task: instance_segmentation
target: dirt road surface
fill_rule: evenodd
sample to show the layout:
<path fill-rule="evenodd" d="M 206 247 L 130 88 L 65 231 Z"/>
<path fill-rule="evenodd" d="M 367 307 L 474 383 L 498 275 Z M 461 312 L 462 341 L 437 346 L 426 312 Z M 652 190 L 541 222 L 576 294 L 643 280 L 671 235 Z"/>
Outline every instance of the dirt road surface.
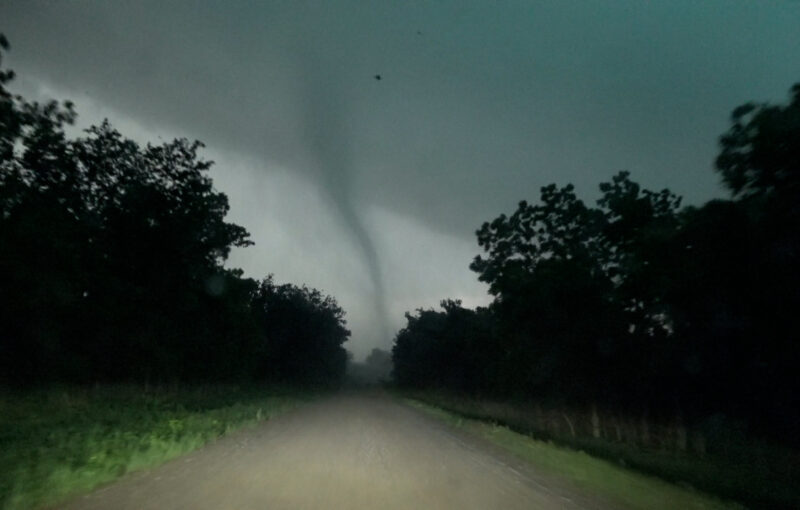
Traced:
<path fill-rule="evenodd" d="M 192 510 L 337 509 L 482 509 L 564 509 L 609 508 L 607 504 L 579 494 L 558 481 L 550 479 L 480 439 L 455 430 L 386 395 L 358 393 L 340 395 L 313 403 L 253 428 L 237 432 L 193 453 L 151 470 L 128 475 L 118 482 L 75 500 L 63 508 L 73 510 L 108 509 L 119 510 L 180 509 Z"/>

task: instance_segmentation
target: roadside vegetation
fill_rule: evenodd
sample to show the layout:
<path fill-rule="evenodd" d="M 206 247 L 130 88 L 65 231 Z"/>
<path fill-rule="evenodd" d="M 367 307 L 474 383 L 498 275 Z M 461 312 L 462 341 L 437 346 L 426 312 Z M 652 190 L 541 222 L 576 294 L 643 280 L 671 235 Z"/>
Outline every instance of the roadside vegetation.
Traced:
<path fill-rule="evenodd" d="M 0 508 L 16 510 L 54 503 L 135 470 L 150 467 L 198 447 L 238 427 L 264 419 L 295 406 L 303 392 L 340 386 L 348 360 L 343 344 L 350 336 L 343 313 L 334 297 L 304 285 L 275 282 L 271 274 L 257 281 L 224 264 L 231 250 L 252 244 L 244 227 L 225 221 L 229 208 L 227 196 L 215 188 L 208 172 L 213 163 L 202 158 L 202 143 L 183 139 L 143 146 L 123 136 L 107 120 L 73 138 L 76 111 L 70 101 L 33 102 L 7 89 L 15 73 L 0 66 L 0 401 Z M 303 388 L 297 393 L 257 389 L 274 387 Z M 0 33 L 0 65 L 9 43 Z"/>
<path fill-rule="evenodd" d="M 800 490 L 795 482 L 800 463 L 800 455 L 775 443 L 747 441 L 742 435 L 723 430 L 714 436 L 713 454 L 700 455 L 676 450 L 668 444 L 675 441 L 677 430 L 671 425 L 646 424 L 652 437 L 648 447 L 630 440 L 631 427 L 643 427 L 642 423 L 624 423 L 617 416 L 600 417 L 600 437 L 593 437 L 591 415 L 563 409 L 547 408 L 528 402 L 501 402 L 442 393 L 417 391 L 403 393 L 414 405 L 430 412 L 437 410 L 451 422 L 460 420 L 493 425 L 516 434 L 502 437 L 514 438 L 521 435 L 540 445 L 546 444 L 607 461 L 596 466 L 614 466 L 653 476 L 682 488 L 696 489 L 726 500 L 737 501 L 755 508 L 797 508 L 800 504 Z M 515 441 L 508 440 L 509 449 L 516 452 Z M 478 428 L 479 433 L 485 436 L 483 428 Z M 540 466 L 539 460 L 528 458 Z"/>
<path fill-rule="evenodd" d="M 0 67 L 0 320 L 0 386 L 23 387 L 51 384 L 166 383 L 259 383 L 336 387 L 344 376 L 347 358 L 343 344 L 350 336 L 342 310 L 334 297 L 304 285 L 276 282 L 271 274 L 257 281 L 224 264 L 231 250 L 252 245 L 245 227 L 225 221 L 229 208 L 227 195 L 217 190 L 208 174 L 213 163 L 202 158 L 202 142 L 181 139 L 143 146 L 119 133 L 108 121 L 86 129 L 81 137 L 68 135 L 77 115 L 70 101 L 31 102 L 7 89 L 15 74 Z M 0 60 L 9 44 L 0 34 Z"/>
<path fill-rule="evenodd" d="M 683 487 L 633 470 L 611 461 L 595 457 L 582 450 L 568 448 L 553 442 L 536 439 L 528 435 L 517 432 L 506 426 L 495 422 L 473 419 L 424 402 L 416 398 L 408 398 L 406 402 L 427 414 L 458 428 L 481 437 L 507 450 L 529 462 L 544 473 L 555 476 L 591 494 L 595 494 L 610 502 L 629 509 L 654 510 L 692 509 L 715 510 L 745 508 L 738 504 L 723 501 L 688 487 Z"/>
<path fill-rule="evenodd" d="M 682 206 L 680 198 L 667 189 L 656 191 L 641 187 L 626 170 L 601 183 L 595 204 L 583 201 L 572 184 L 544 186 L 537 202 L 520 201 L 515 211 L 486 222 L 475 232 L 481 250 L 470 266 L 494 298 L 489 306 L 469 310 L 459 300 L 444 299 L 440 309 L 419 309 L 406 313 L 406 324 L 397 334 L 392 351 L 394 381 L 403 391 L 450 396 L 426 400 L 467 415 L 504 424 L 540 438 L 549 438 L 638 469 L 760 507 L 800 508 L 798 473 L 800 466 L 800 390 L 797 315 L 800 298 L 800 86 L 792 86 L 786 105 L 747 103 L 732 110 L 730 127 L 720 138 L 715 168 L 730 196 L 697 206 Z"/>
<path fill-rule="evenodd" d="M 144 389 L 136 386 L 102 386 L 95 388 L 57 388 L 0 394 L 0 510 L 29 509 L 56 503 L 114 480 L 127 473 L 152 467 L 198 448 L 239 428 L 257 423 L 289 410 L 311 397 L 310 393 L 266 388 L 261 390 L 222 386 Z"/>

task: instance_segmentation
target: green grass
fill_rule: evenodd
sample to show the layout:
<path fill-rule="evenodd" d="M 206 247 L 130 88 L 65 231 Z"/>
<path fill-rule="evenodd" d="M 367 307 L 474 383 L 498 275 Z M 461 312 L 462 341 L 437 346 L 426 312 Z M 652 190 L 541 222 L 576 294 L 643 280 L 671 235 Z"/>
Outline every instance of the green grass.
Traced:
<path fill-rule="evenodd" d="M 574 412 L 542 409 L 523 402 L 483 400 L 439 392 L 417 391 L 402 394 L 470 419 L 503 425 L 515 432 L 577 451 L 583 451 L 592 456 L 683 487 L 690 487 L 725 500 L 737 501 L 749 507 L 775 510 L 800 508 L 800 452 L 777 443 L 747 436 L 739 431 L 721 427 L 713 431 L 706 430 L 707 452 L 703 456 L 691 451 L 682 452 L 657 443 L 648 447 L 632 443 L 629 436 L 622 443 L 612 435 L 596 438 L 587 430 L 586 417 Z M 565 416 L 571 414 L 576 433 L 572 434 L 563 421 L 560 432 L 548 421 L 543 425 L 541 417 Z M 651 424 L 651 435 L 663 437 L 665 430 L 658 431 L 658 424 Z"/>
<path fill-rule="evenodd" d="M 482 437 L 524 459 L 544 472 L 566 480 L 590 494 L 596 494 L 610 501 L 631 509 L 671 510 L 676 509 L 702 509 L 707 510 L 744 508 L 734 503 L 725 502 L 703 493 L 666 482 L 655 477 L 639 473 L 608 461 L 593 457 L 586 453 L 539 440 L 513 431 L 505 427 L 477 420 L 469 419 L 413 399 L 405 399 L 409 404 L 451 425 Z"/>
<path fill-rule="evenodd" d="M 191 451 L 238 428 L 252 424 L 293 408 L 309 396 L 280 390 L 244 390 L 234 387 L 214 387 L 145 391 L 140 387 L 127 386 L 33 391 L 0 393 L 0 510 L 19 510 L 52 505 L 116 479 L 128 472 L 151 467 Z"/>

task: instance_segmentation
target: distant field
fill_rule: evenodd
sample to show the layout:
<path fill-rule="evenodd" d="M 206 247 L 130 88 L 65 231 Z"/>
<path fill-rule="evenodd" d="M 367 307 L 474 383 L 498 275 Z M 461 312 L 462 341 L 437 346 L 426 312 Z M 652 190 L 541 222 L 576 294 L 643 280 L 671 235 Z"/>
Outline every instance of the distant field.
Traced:
<path fill-rule="evenodd" d="M 724 501 L 694 489 L 687 483 L 669 483 L 660 478 L 623 466 L 619 461 L 615 462 L 591 455 L 579 448 L 559 445 L 516 432 L 505 426 L 494 423 L 487 417 L 476 419 L 458 413 L 457 409 L 446 410 L 439 406 L 434 396 L 428 399 L 422 394 L 406 400 L 412 405 L 455 426 L 479 435 L 529 461 L 541 469 L 565 478 L 586 489 L 606 496 L 630 508 L 647 509 L 701 508 L 706 509 L 729 508 L 745 508 L 738 504 Z M 732 484 L 740 484 L 736 491 L 743 496 L 742 500 L 756 508 L 793 508 L 797 489 L 788 484 L 774 480 L 766 481 L 760 477 L 749 476 L 748 472 L 740 466 L 723 467 L 715 463 L 689 459 L 679 459 L 672 455 L 647 454 L 651 473 L 660 469 L 677 479 L 682 476 L 695 477 L 731 476 L 729 480 L 717 480 L 718 484 L 729 492 Z M 624 456 L 635 459 L 636 452 L 623 452 L 617 449 L 612 452 L 614 445 L 609 445 L 607 453 L 616 453 L 619 460 Z M 646 455 L 639 451 L 640 460 Z"/>
<path fill-rule="evenodd" d="M 216 387 L 144 390 L 140 387 L 120 386 L 89 389 L 54 389 L 21 393 L 0 393 L 0 510 L 16 510 L 34 508 L 55 503 L 113 480 L 128 472 L 154 466 L 195 449 L 235 429 L 264 420 L 293 408 L 309 397 L 295 392 L 275 390 L 244 390 L 234 387 Z"/>

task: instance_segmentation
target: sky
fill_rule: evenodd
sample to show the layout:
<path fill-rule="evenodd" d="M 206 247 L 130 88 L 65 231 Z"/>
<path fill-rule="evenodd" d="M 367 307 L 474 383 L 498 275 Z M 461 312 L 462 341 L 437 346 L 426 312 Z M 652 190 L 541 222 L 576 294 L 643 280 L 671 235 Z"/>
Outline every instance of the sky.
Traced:
<path fill-rule="evenodd" d="M 580 197 L 592 203 L 598 196 L 597 185 L 622 169 L 650 189 L 670 188 L 691 205 L 726 196 L 712 167 L 719 136 L 728 128 L 731 109 L 747 101 L 785 102 L 790 86 L 800 79 L 800 2 L 724 0 L 603 1 L 469 0 L 172 1 L 4 0 L 0 4 L 0 28 L 12 45 L 6 62 L 19 76 L 11 88 L 31 99 L 73 99 L 82 128 L 108 118 L 121 132 L 141 143 L 183 137 L 205 141 L 216 187 L 230 197 L 230 220 L 247 228 L 256 246 L 234 250 L 227 264 L 256 279 L 272 273 L 278 282 L 304 283 L 335 296 L 346 312 L 352 338 L 345 346 L 361 359 L 374 347 L 388 348 L 407 311 L 436 306 L 443 298 L 459 298 L 470 307 L 489 303 L 487 289 L 467 267 L 479 250 L 474 233 L 483 222 L 513 211 L 520 200 L 536 201 L 542 185 L 574 183 Z"/>

